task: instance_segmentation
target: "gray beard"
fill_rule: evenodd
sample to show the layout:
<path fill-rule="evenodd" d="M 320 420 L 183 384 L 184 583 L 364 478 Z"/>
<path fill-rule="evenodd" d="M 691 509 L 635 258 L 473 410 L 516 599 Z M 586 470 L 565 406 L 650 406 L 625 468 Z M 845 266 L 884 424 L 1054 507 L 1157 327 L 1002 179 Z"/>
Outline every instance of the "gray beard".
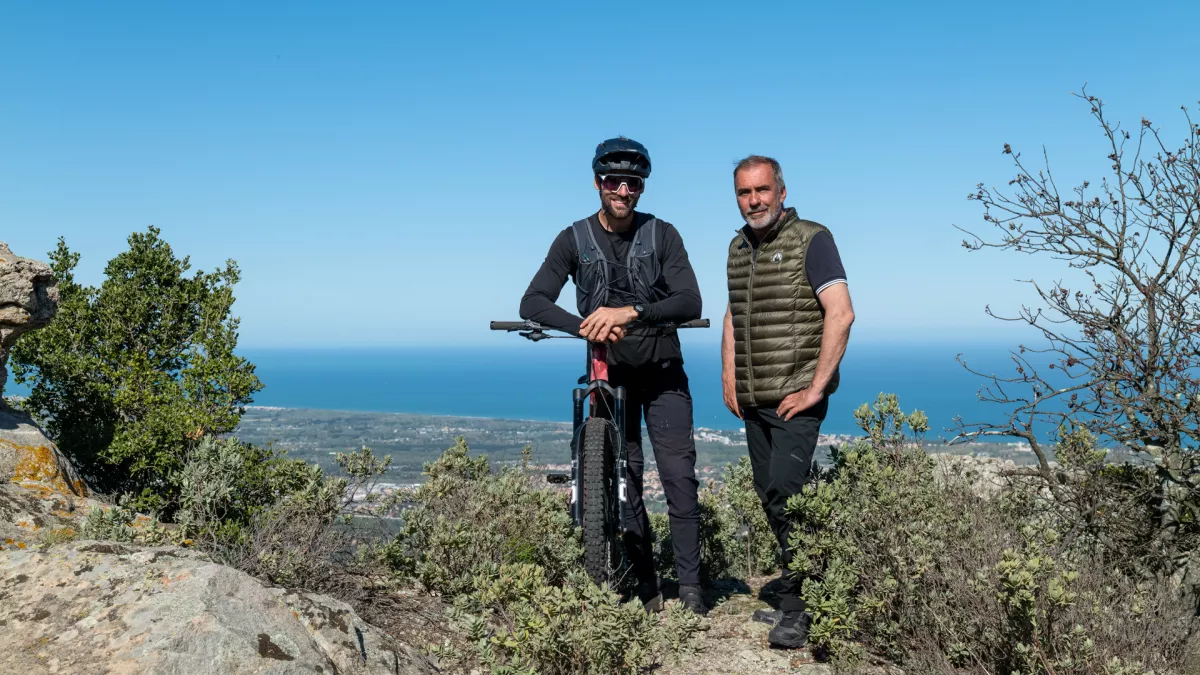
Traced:
<path fill-rule="evenodd" d="M 762 224 L 756 224 L 745 218 L 747 224 L 755 231 L 758 232 L 768 229 L 777 223 L 781 218 L 783 209 L 779 208 L 778 210 L 773 212 L 769 211 L 771 217 L 767 220 L 762 222 Z"/>

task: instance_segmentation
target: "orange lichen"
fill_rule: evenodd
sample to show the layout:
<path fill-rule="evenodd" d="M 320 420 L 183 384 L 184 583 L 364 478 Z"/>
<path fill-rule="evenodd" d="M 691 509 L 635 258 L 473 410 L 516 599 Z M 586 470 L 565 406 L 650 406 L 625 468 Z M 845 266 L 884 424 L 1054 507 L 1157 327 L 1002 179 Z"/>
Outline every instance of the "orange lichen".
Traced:
<path fill-rule="evenodd" d="M 0 440 L 0 444 L 4 445 L 15 451 L 19 461 L 14 469 L 13 482 L 19 483 L 26 487 L 43 487 L 27 485 L 31 482 L 48 485 L 51 490 L 62 494 L 87 495 L 86 485 L 80 480 L 68 481 L 63 474 L 53 449 L 45 445 L 19 445 L 6 440 Z"/>

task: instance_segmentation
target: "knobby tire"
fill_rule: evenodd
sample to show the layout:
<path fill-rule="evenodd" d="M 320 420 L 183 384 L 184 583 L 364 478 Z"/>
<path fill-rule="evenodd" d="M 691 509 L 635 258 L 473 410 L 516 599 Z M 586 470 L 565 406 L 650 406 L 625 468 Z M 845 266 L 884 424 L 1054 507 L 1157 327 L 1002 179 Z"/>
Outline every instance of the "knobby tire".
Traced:
<path fill-rule="evenodd" d="M 617 526 L 614 513 L 615 487 L 611 485 L 613 472 L 615 430 L 608 421 L 600 418 L 590 418 L 584 425 L 579 456 L 580 498 L 582 513 L 582 531 L 585 569 L 594 581 L 600 585 L 610 582 L 613 569 L 614 545 Z"/>

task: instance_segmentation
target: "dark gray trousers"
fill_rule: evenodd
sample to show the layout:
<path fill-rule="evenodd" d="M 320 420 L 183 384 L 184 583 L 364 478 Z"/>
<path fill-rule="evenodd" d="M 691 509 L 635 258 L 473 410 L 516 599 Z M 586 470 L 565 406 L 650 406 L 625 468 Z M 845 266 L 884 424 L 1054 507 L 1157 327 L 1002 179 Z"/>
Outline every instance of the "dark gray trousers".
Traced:
<path fill-rule="evenodd" d="M 749 454 L 752 466 L 755 487 L 771 527 L 783 552 L 784 568 L 780 593 L 780 609 L 786 612 L 804 610 L 805 606 L 800 594 L 802 580 L 794 577 L 788 569 L 793 557 L 788 542 L 793 526 L 792 521 L 784 516 L 784 509 L 789 498 L 800 491 L 809 478 L 821 424 L 827 413 L 828 399 L 824 398 L 820 403 L 786 421 L 776 414 L 775 406 L 743 408 Z"/>

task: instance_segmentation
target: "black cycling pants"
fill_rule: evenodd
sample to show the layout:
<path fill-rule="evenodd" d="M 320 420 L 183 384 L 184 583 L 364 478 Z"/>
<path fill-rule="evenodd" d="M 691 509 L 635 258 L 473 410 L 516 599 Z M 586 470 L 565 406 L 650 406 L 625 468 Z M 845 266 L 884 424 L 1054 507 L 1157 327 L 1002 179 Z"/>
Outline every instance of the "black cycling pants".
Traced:
<path fill-rule="evenodd" d="M 626 389 L 626 447 L 628 459 L 628 512 L 625 538 L 626 552 L 639 582 L 648 582 L 654 579 L 653 536 L 643 498 L 644 456 L 641 433 L 641 422 L 644 417 L 666 500 L 675 556 L 676 571 L 681 584 L 700 584 L 700 565 L 698 483 L 695 471 L 696 451 L 693 433 L 693 409 L 688 380 L 681 361 L 672 360 L 635 367 L 613 365 L 609 372 L 610 383 Z"/>
<path fill-rule="evenodd" d="M 784 513 L 788 499 L 800 491 L 809 478 L 821 424 L 828 410 L 828 398 L 823 398 L 817 405 L 800 413 L 786 421 L 777 415 L 774 407 L 748 407 L 743 410 L 749 454 L 752 466 L 755 488 L 770 524 L 783 553 L 782 587 L 779 592 L 780 608 L 784 611 L 800 611 L 806 608 L 800 595 L 802 579 L 795 578 L 788 569 L 793 557 L 788 541 L 794 524 Z"/>

